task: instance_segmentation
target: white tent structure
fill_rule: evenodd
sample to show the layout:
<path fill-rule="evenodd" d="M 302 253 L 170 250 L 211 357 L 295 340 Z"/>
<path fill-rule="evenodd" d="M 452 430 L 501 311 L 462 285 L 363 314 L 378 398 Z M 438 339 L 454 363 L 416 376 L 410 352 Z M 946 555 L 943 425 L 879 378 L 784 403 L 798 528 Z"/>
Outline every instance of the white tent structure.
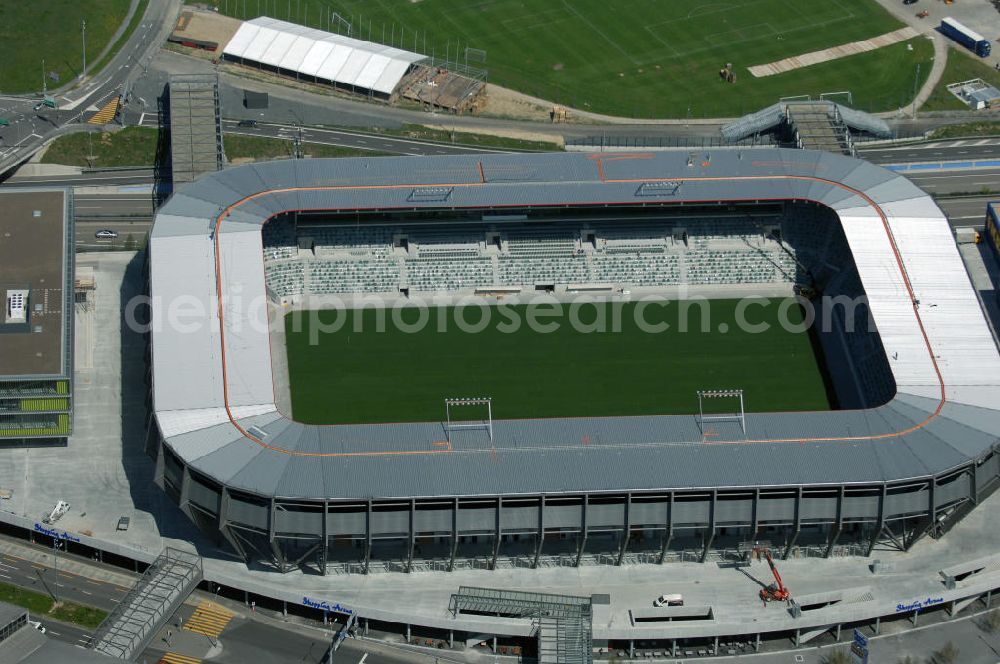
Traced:
<path fill-rule="evenodd" d="M 384 97 L 388 97 L 413 64 L 425 60 L 427 56 L 371 42 L 351 38 L 267 17 L 260 17 L 243 23 L 223 50 L 223 56 L 229 60 L 271 68 L 283 73 L 348 89 L 356 92 Z"/>

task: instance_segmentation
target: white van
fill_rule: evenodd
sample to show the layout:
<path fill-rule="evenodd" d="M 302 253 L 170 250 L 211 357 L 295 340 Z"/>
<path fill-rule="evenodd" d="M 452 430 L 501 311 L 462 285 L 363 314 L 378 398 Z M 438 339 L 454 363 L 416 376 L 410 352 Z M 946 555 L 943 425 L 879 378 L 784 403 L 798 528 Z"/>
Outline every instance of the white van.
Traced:
<path fill-rule="evenodd" d="M 683 598 L 681 594 L 664 594 L 657 598 L 653 603 L 653 607 L 679 606 L 683 606 L 684 604 Z"/>

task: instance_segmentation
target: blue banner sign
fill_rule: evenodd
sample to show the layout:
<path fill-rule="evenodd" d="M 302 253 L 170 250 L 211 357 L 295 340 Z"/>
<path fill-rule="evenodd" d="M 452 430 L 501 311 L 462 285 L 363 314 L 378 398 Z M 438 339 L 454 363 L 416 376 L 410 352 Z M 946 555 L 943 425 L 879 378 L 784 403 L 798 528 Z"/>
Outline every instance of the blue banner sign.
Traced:
<path fill-rule="evenodd" d="M 302 604 L 307 607 L 317 609 L 328 612 L 335 612 L 353 616 L 354 610 L 336 603 L 331 604 L 324 600 L 317 600 L 307 597 L 303 597 Z"/>
<path fill-rule="evenodd" d="M 43 524 L 35 522 L 33 531 L 54 538 L 79 543 L 81 542 L 80 538 L 70 534 L 68 532 L 46 527 Z"/>
<path fill-rule="evenodd" d="M 906 604 L 900 603 L 896 605 L 896 612 L 913 611 L 943 603 L 944 602 L 943 597 L 937 597 L 935 598 L 929 597 L 924 599 L 911 602 Z"/>

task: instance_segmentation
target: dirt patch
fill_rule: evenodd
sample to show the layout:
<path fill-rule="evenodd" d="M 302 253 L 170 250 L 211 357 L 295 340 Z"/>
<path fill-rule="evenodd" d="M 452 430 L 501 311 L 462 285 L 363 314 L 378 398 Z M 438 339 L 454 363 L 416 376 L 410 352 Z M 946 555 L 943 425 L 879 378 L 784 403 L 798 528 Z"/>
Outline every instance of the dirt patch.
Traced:
<path fill-rule="evenodd" d="M 550 121 L 551 106 L 542 105 L 538 100 L 512 90 L 491 84 L 487 84 L 486 89 L 486 103 L 481 112 L 486 115 L 541 121 Z"/>
<path fill-rule="evenodd" d="M 215 55 L 221 55 L 221 51 L 232 38 L 242 23 L 240 20 L 225 16 L 213 11 L 200 10 L 185 7 L 171 36 L 173 38 L 187 39 L 202 42 L 214 42 L 219 45 Z"/>
<path fill-rule="evenodd" d="M 556 71 L 560 71 L 564 69 L 564 64 L 562 63 L 555 63 L 552 67 L 552 69 Z"/>

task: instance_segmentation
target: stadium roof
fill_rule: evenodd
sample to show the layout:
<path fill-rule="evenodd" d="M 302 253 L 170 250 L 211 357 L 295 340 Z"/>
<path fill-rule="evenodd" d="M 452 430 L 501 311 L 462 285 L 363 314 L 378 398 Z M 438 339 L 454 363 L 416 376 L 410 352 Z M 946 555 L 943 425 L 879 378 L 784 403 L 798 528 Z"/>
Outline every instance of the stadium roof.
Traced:
<path fill-rule="evenodd" d="M 504 155 L 300 160 L 253 164 L 212 174 L 179 190 L 159 211 L 151 238 L 151 288 L 162 309 L 155 311 L 152 337 L 155 413 L 167 446 L 193 469 L 231 487 L 284 498 L 341 499 L 613 491 L 885 482 L 936 475 L 986 454 L 1000 437 L 1000 355 L 963 265 L 946 219 L 931 199 L 902 176 L 865 162 L 829 153 L 768 149 L 747 151 L 725 150 L 690 156 L 687 152 Z M 887 405 L 869 410 L 747 415 L 747 436 L 705 443 L 694 416 L 495 421 L 493 441 L 472 439 L 450 451 L 433 444 L 444 436 L 439 423 L 315 426 L 290 421 L 275 409 L 266 318 L 261 226 L 282 211 L 389 208 L 492 207 L 558 204 L 724 202 L 791 199 L 814 201 L 834 209 L 844 228 L 899 392 Z M 650 197 L 646 183 L 681 182 L 675 192 Z M 184 320 L 177 318 L 176 302 L 184 302 Z"/>
<path fill-rule="evenodd" d="M 371 42 L 351 38 L 267 17 L 260 17 L 243 23 L 223 50 L 224 56 L 245 61 L 250 61 L 341 85 L 367 89 L 384 94 L 390 94 L 413 63 L 424 60 L 427 56 Z"/>

